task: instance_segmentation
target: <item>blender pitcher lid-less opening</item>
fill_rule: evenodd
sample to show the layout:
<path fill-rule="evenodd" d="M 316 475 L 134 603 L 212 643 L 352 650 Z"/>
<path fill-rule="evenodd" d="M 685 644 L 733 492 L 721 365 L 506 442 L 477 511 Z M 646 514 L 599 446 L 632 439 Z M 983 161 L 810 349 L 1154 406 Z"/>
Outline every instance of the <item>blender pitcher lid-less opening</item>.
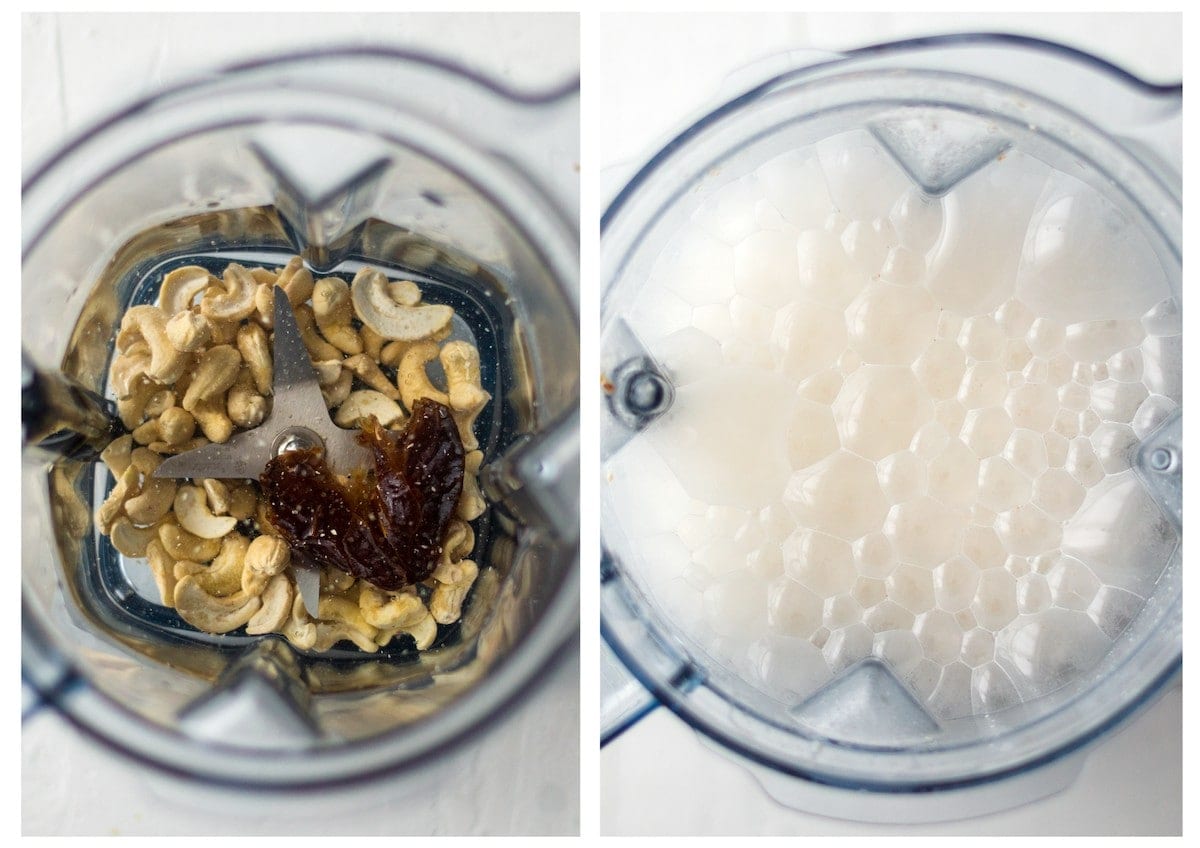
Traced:
<path fill-rule="evenodd" d="M 1146 703 L 1180 669 L 1180 513 L 1172 489 L 1180 461 L 1180 88 L 1149 86 L 1093 57 L 1029 38 L 980 35 L 925 39 L 869 48 L 779 74 L 718 108 L 672 139 L 620 192 L 603 217 L 601 365 L 608 378 L 602 423 L 602 630 L 614 652 L 658 700 L 750 763 L 825 786 L 903 794 L 981 786 L 1034 771 L 1064 761 Z M 1036 633 L 1070 632 L 1081 654 L 1049 656 Z M 974 814 L 1020 801 L 1015 795 L 958 810 L 930 809 L 929 818 Z M 799 257 L 799 296 L 782 295 L 786 270 Z M 960 387 L 954 356 L 975 376 Z M 956 273 L 975 259 L 987 272 Z M 1117 283 L 1118 267 L 1139 284 Z M 788 411 L 772 423 L 766 408 Z"/>
<path fill-rule="evenodd" d="M 43 163 L 24 186 L 23 344 L 34 368 L 94 396 L 103 393 L 113 334 L 123 308 L 150 298 L 170 263 L 272 262 L 297 252 L 320 274 L 345 275 L 367 263 L 394 277 L 420 279 L 434 302 L 450 302 L 479 351 L 495 409 L 480 418 L 489 509 L 480 524 L 482 588 L 468 624 L 446 630 L 428 655 L 386 651 L 375 665 L 344 650 L 296 661 L 283 643 L 187 633 L 141 598 L 132 574 L 91 526 L 91 510 L 104 495 L 103 467 L 62 459 L 48 469 L 30 453 L 23 469 L 26 517 L 23 551 L 23 673 L 39 694 L 78 726 L 116 750 L 182 776 L 258 789 L 309 789 L 356 781 L 422 763 L 477 733 L 496 712 L 519 700 L 558 658 L 577 625 L 578 557 L 571 458 L 578 456 L 578 96 L 576 83 L 543 93 L 517 92 L 439 59 L 401 51 L 354 48 L 248 62 L 144 101 L 81 135 Z M 263 703 L 277 720 L 270 751 L 245 734 L 223 737 L 236 708 Z"/>

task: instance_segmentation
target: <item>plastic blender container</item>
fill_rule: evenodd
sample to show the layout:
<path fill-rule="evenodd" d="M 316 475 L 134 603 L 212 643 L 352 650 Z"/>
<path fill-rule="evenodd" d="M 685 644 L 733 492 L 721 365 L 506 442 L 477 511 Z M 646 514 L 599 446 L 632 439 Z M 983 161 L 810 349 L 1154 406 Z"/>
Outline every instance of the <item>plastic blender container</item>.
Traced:
<path fill-rule="evenodd" d="M 1010 151 L 1024 154 L 1093 189 L 1140 238 L 1161 266 L 1177 311 L 1181 304 L 1181 87 L 1148 85 L 1100 59 L 1059 45 L 1004 35 L 965 35 L 907 41 L 833 55 L 794 54 L 777 58 L 773 75 L 705 115 L 673 138 L 618 192 L 602 220 L 601 409 L 601 471 L 671 412 L 676 389 L 661 346 L 655 310 L 631 311 L 638 297 L 655 288 L 653 268 L 672 238 L 708 195 L 782 153 L 849 132 L 865 133 L 896 162 L 924 197 L 939 198 Z M 1100 661 L 1055 689 L 1008 709 L 944 720 L 931 714 L 883 661 L 869 659 L 845 670 L 799 705 L 782 704 L 714 658 L 658 596 L 648 558 L 663 555 L 638 539 L 639 517 L 610 474 L 602 474 L 602 743 L 610 741 L 659 703 L 667 706 L 711 743 L 748 768 L 776 800 L 799 809 L 861 821 L 911 822 L 970 817 L 1019 805 L 1061 790 L 1077 775 L 1088 747 L 1151 701 L 1181 672 L 1181 410 L 1132 449 L 1131 466 L 1157 509 L 1148 522 L 1162 538 L 1141 566 L 1147 579 L 1146 602 Z M 1176 371 L 1180 370 L 1179 335 L 1170 337 Z"/>
<path fill-rule="evenodd" d="M 118 752 L 173 775 L 217 786 L 271 790 L 321 789 L 434 766 L 440 754 L 481 734 L 498 711 L 518 703 L 569 645 L 578 623 L 578 89 L 574 83 L 549 92 L 514 91 L 445 61 L 409 52 L 355 48 L 250 61 L 147 99 L 83 133 L 39 165 L 24 183 L 22 275 L 23 414 L 39 426 L 23 452 L 22 661 L 27 711 L 46 705 Z M 95 449 L 103 443 L 108 371 L 117 326 L 126 307 L 153 301 L 164 271 L 184 263 L 281 262 L 298 253 L 315 273 L 348 275 L 366 263 L 393 277 L 420 280 L 427 299 L 456 307 L 456 330 L 479 347 L 484 387 L 494 398 L 479 423 L 488 510 L 475 524 L 480 577 L 457 624 L 442 627 L 432 648 L 421 653 L 405 640 L 369 656 L 340 646 L 322 654 L 300 651 L 278 637 L 200 634 L 159 602 L 144 565 L 117 553 L 91 518 L 112 482 Z"/>

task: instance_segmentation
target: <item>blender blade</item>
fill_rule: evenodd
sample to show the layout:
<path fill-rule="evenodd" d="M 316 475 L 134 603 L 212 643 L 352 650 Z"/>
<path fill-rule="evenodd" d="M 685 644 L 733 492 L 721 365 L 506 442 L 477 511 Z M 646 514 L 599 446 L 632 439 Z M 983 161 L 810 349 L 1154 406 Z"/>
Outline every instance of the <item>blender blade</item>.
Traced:
<path fill-rule="evenodd" d="M 256 428 L 237 434 L 222 444 L 210 444 L 167 459 L 154 471 L 154 476 L 168 478 L 245 478 L 257 480 L 272 457 L 283 451 L 322 446 L 326 463 L 338 474 L 348 474 L 370 462 L 370 452 L 357 441 L 355 431 L 339 428 L 329 417 L 314 368 L 300 334 L 293 309 L 282 289 L 276 286 L 274 306 L 275 331 L 273 342 L 273 407 L 265 421 Z M 297 582 L 306 607 L 311 616 L 316 614 L 320 572 L 312 563 L 293 559 Z"/>

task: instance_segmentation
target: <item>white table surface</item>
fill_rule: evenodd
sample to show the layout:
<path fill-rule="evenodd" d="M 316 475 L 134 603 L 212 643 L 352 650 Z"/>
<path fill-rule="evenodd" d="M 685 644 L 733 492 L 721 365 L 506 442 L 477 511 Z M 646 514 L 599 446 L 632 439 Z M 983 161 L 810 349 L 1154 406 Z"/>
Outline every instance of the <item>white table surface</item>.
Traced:
<path fill-rule="evenodd" d="M 394 781 L 377 783 L 369 794 L 380 803 L 364 805 L 348 794 L 323 800 L 242 802 L 237 813 L 229 810 L 234 799 L 206 796 L 165 783 L 160 775 L 123 760 L 86 738 L 49 711 L 36 715 L 24 726 L 22 744 L 22 832 L 27 835 L 488 834 L 574 834 L 579 829 L 579 662 L 576 650 L 542 684 L 538 691 L 447 764 L 435 783 L 416 787 Z M 578 22 L 576 16 L 278 15 L 42 15 L 23 18 L 22 85 L 22 161 L 26 167 L 69 135 L 131 100 L 205 69 L 271 52 L 337 44 L 389 44 L 434 50 L 518 86 L 548 87 L 579 74 Z"/>
<path fill-rule="evenodd" d="M 1182 825 L 1182 690 L 1178 687 L 1091 754 L 1077 783 L 1057 796 L 1017 810 L 968 821 L 917 827 L 885 827 L 844 822 L 788 810 L 773 802 L 747 772 L 701 742 L 696 733 L 669 712 L 660 708 L 601 752 L 601 827 L 604 834 L 831 835 L 1180 834 Z M 613 173 L 653 152 L 684 119 L 713 104 L 729 74 L 765 56 L 791 49 L 842 49 L 906 37 L 960 31 L 1009 31 L 1062 41 L 1093 52 L 1154 82 L 1177 82 L 1182 76 L 1182 23 L 1177 15 L 989 15 L 957 13 L 950 15 L 748 15 L 638 16 L 636 27 L 620 15 L 588 16 L 585 44 L 603 44 L 605 73 L 588 82 L 586 110 L 601 139 L 593 139 L 604 167 Z"/>

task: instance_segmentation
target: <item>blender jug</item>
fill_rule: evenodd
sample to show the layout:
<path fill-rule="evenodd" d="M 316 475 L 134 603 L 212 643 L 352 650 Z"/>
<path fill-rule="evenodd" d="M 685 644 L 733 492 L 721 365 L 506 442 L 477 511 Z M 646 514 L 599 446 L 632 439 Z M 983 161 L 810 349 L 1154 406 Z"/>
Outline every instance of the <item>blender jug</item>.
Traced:
<path fill-rule="evenodd" d="M 179 775 L 222 785 L 275 789 L 326 787 L 410 767 L 477 733 L 496 712 L 520 698 L 566 646 L 578 623 L 578 97 L 575 83 L 543 94 L 511 90 L 441 60 L 405 52 L 355 48 L 249 62 L 143 101 L 79 137 L 42 164 L 23 187 L 23 349 L 23 676 L 34 696 L 118 751 Z M 277 637 L 201 633 L 162 604 L 144 563 L 120 553 L 97 531 L 93 515 L 114 481 L 95 455 L 113 432 L 108 368 L 124 310 L 153 301 L 165 272 L 189 263 L 218 270 L 233 261 L 279 265 L 298 254 L 313 273 L 347 278 L 368 264 L 391 278 L 419 281 L 428 301 L 455 308 L 454 333 L 479 348 L 482 384 L 493 400 L 477 422 L 487 509 L 473 524 L 480 573 L 457 623 L 440 626 L 432 647 L 421 652 L 405 637 L 370 655 L 342 643 L 322 653 L 297 649 Z"/>
<path fill-rule="evenodd" d="M 963 818 L 1019 805 L 1062 789 L 1078 772 L 1086 748 L 1155 697 L 1181 669 L 1181 87 L 1152 87 L 1095 58 L 1048 42 L 984 34 L 923 39 L 832 55 L 790 54 L 777 60 L 774 73 L 679 133 L 625 184 L 602 218 L 602 744 L 661 702 L 749 771 L 783 804 L 841 818 L 898 823 Z"/>

